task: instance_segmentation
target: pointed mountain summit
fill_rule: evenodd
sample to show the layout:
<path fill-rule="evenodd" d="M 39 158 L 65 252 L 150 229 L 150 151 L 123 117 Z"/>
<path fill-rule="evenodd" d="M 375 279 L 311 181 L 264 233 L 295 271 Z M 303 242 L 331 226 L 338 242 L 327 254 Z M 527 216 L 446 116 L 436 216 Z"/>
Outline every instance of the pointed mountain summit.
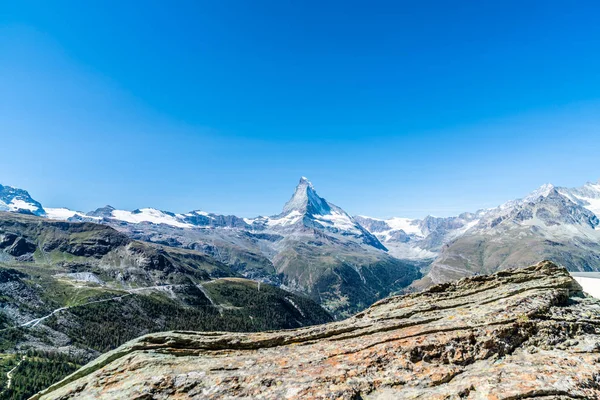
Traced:
<path fill-rule="evenodd" d="M 392 292 L 401 290 L 421 275 L 415 265 L 403 262 L 391 256 L 377 238 L 341 208 L 320 197 L 312 184 L 306 177 L 302 177 L 289 201 L 284 205 L 282 213 L 271 217 L 245 221 L 258 230 L 269 233 L 276 241 L 273 247 L 276 253 L 271 258 L 277 274 L 281 277 L 283 285 L 291 290 L 301 292 L 318 301 L 328 310 L 338 317 L 345 317 Z"/>
<path fill-rule="evenodd" d="M 548 197 L 549 195 L 557 193 L 557 189 L 552 183 L 547 183 L 530 193 L 524 198 L 521 200 L 524 202 L 532 202 L 542 197 Z"/>
<path fill-rule="evenodd" d="M 318 195 L 313 185 L 306 177 L 302 177 L 299 182 L 292 197 L 285 205 L 281 214 L 270 218 L 268 224 L 270 228 L 277 230 L 283 230 L 287 232 L 305 230 L 317 230 L 326 232 L 331 235 L 335 235 L 350 239 L 356 239 L 364 244 L 386 251 L 388 250 L 377 238 L 341 208 L 329 202 Z"/>
<path fill-rule="evenodd" d="M 314 188 L 313 184 L 305 177 L 302 177 L 299 182 L 291 199 L 284 206 L 282 214 L 286 215 L 294 211 L 304 214 L 321 215 L 326 215 L 331 213 L 331 208 L 327 201 L 319 196 Z"/>

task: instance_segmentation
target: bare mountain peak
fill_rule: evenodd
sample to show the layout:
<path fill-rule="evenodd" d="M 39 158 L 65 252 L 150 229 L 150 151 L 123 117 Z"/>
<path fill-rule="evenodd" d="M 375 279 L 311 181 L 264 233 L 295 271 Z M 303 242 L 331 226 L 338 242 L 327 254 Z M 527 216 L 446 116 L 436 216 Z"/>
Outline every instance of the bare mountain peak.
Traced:
<path fill-rule="evenodd" d="M 325 215 L 330 214 L 331 208 L 327 201 L 318 195 L 312 183 L 305 177 L 301 177 L 299 182 L 292 197 L 285 205 L 283 209 L 283 214 L 288 214 L 294 211 L 300 212 L 302 214 Z"/>
<path fill-rule="evenodd" d="M 300 179 L 299 183 L 302 184 L 302 183 L 306 183 L 311 186 L 312 186 L 312 184 L 308 178 L 304 176 L 303 175 Z"/>
<path fill-rule="evenodd" d="M 546 197 L 555 192 L 556 192 L 556 188 L 553 184 L 549 183 L 546 183 L 541 186 L 537 189 L 532 192 L 523 199 L 525 201 L 533 201 L 541 197 Z"/>

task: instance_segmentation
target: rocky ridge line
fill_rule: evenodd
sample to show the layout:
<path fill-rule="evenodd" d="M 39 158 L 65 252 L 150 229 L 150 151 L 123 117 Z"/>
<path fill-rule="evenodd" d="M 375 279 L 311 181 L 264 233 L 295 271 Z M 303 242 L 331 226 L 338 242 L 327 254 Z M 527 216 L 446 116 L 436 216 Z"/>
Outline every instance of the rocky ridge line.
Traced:
<path fill-rule="evenodd" d="M 398 398 L 445 399 L 600 398 L 600 302 L 586 295 L 565 269 L 546 261 L 527 268 L 502 271 L 493 275 L 473 277 L 432 287 L 424 292 L 385 299 L 347 320 L 308 328 L 263 333 L 185 332 L 168 332 L 143 336 L 101 357 L 33 398 L 38 399 L 156 399 L 179 398 L 212 399 L 243 398 L 394 399 Z"/>

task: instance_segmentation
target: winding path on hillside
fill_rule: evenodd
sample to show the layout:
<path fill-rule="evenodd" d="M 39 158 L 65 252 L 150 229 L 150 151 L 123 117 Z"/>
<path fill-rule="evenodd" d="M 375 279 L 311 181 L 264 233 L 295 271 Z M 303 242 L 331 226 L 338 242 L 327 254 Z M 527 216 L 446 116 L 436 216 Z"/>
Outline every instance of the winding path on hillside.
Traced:
<path fill-rule="evenodd" d="M 182 285 L 155 285 L 157 286 L 139 287 L 140 288 L 126 289 L 127 293 L 125 294 L 105 299 L 91 301 L 71 306 L 59 307 L 48 314 L 44 316 L 30 320 L 17 326 L 7 327 L 9 328 L 0 329 L 0 332 L 18 327 L 29 327 L 33 328 L 43 321 L 60 312 L 73 308 L 85 306 L 92 304 L 106 302 L 116 300 L 120 300 L 126 297 L 145 290 L 161 290 L 170 289 L 174 287 L 184 286 Z M 207 292 L 201 284 L 197 284 L 197 287 L 201 290 L 211 303 L 211 306 L 218 307 L 213 301 Z M 202 283 L 209 283 L 215 280 L 210 280 Z"/>
<path fill-rule="evenodd" d="M 9 371 L 8 371 L 6 375 L 7 377 L 7 382 L 5 390 L 11 389 L 10 388 L 12 384 L 12 375 L 14 372 L 21 364 L 25 359 L 27 357 L 23 356 L 16 366 Z"/>
<path fill-rule="evenodd" d="M 126 293 L 128 294 L 113 297 L 111 298 L 99 300 L 92 301 L 72 306 L 62 307 L 58 308 L 54 310 L 49 314 L 42 317 L 31 320 L 25 323 L 20 325 L 20 327 L 24 327 L 28 326 L 33 327 L 37 326 L 39 323 L 48 318 L 59 312 L 69 309 L 88 305 L 98 303 L 106 302 L 114 300 L 119 300 L 125 297 L 132 295 L 134 293 Z"/>

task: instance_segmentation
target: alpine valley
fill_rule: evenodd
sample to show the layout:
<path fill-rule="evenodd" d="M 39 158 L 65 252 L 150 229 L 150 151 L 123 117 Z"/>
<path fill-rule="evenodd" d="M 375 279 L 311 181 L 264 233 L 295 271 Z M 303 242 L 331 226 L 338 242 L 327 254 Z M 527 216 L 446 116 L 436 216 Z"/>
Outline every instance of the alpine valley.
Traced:
<path fill-rule="evenodd" d="M 464 213 L 453 217 L 426 217 L 422 219 L 353 217 L 318 194 L 313 186 L 304 176 L 279 214 L 249 218 L 197 210 L 179 214 L 147 207 L 131 211 L 105 206 L 89 212 L 45 207 L 24 190 L 0 185 L 0 355 L 0 398 L 19 398 L 36 393 L 97 356 L 143 334 L 169 330 L 227 331 L 259 331 L 302 327 L 346 318 L 393 294 L 401 294 L 472 275 L 479 275 L 550 260 L 572 271 L 600 271 L 600 183 L 589 183 L 575 189 L 545 185 L 518 200 L 511 200 L 495 208 Z"/>

